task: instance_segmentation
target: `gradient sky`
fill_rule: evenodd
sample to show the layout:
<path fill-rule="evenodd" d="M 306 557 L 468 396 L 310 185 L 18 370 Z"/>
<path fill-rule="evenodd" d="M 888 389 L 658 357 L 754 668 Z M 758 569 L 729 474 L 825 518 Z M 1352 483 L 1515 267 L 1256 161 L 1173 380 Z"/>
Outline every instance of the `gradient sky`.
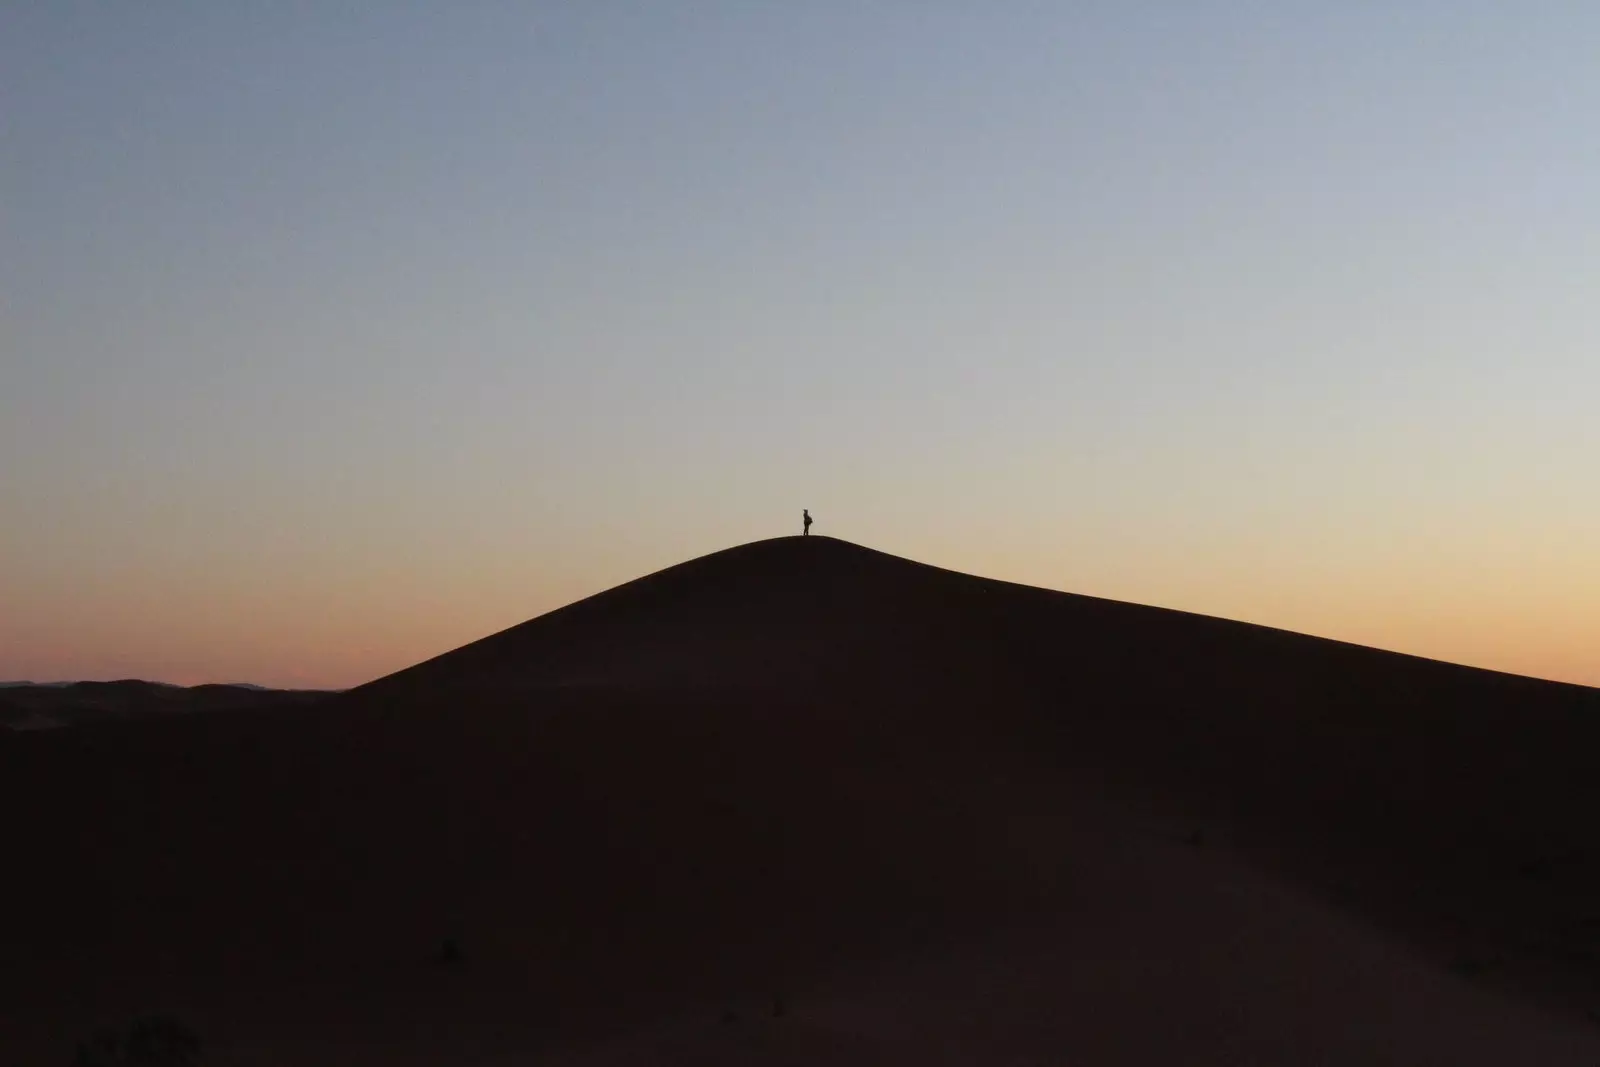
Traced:
<path fill-rule="evenodd" d="M 1521 673 L 1600 684 L 1600 6 L 1588 1 L 965 2 L 85 3 L 55 1 L 0 9 L 0 678 L 149 678 L 340 686 L 362 682 L 650 570 L 736 543 L 795 531 L 807 506 L 824 532 L 932 563 L 1038 585 L 1200 611 Z"/>

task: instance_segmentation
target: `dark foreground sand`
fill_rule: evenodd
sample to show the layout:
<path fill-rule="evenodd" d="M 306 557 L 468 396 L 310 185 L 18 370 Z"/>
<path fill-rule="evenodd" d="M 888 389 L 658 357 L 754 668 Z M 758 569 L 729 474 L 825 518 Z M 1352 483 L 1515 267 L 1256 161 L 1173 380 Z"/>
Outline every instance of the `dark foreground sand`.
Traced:
<path fill-rule="evenodd" d="M 179 1016 L 206 1040 L 206 1064 L 985 1064 L 1589 1064 L 1600 1062 L 1600 828 L 1600 703 L 1594 691 L 1476 671 L 1212 619 L 1007 585 L 928 568 L 827 538 L 786 538 L 721 552 L 618 588 L 314 707 L 117 722 L 0 737 L 0 796 L 6 821 L 0 962 L 0 1064 L 64 1063 L 94 1025 L 155 1011 Z"/>

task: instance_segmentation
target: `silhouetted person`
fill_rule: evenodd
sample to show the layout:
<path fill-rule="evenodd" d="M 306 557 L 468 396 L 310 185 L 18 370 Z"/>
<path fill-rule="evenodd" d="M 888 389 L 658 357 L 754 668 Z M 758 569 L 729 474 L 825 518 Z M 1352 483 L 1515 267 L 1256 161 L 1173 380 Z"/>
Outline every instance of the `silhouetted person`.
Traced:
<path fill-rule="evenodd" d="M 813 520 L 809 513 L 809 509 L 803 509 L 803 536 L 808 536 Z"/>

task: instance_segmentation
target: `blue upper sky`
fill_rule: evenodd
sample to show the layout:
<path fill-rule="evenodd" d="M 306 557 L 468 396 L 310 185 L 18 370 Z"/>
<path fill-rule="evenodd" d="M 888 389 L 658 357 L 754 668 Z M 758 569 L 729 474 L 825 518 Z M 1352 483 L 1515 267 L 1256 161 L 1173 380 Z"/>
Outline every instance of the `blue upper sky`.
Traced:
<path fill-rule="evenodd" d="M 1576 2 L 717 3 L 81 4 L 62 1 L 0 12 L 0 677 L 126 676 L 350 685 L 658 566 L 758 536 L 796 531 L 805 506 L 823 531 L 924 560 L 1016 580 L 1210 612 L 1524 672 L 1600 683 L 1600 505 L 1594 481 L 1600 384 L 1600 6 Z"/>

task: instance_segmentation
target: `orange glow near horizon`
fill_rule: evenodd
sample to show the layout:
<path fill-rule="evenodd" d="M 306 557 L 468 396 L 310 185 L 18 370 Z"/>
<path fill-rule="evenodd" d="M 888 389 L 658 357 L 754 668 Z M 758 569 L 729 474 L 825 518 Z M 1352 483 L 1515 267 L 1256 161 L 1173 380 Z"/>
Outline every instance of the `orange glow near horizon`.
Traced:
<path fill-rule="evenodd" d="M 460 559 L 457 566 L 385 571 L 369 560 L 366 578 L 347 574 L 343 584 L 308 572 L 259 582 L 194 582 L 187 597 L 130 582 L 117 591 L 121 610 L 106 611 L 107 598 L 93 614 L 75 617 L 47 596 L 36 599 L 29 625 L 5 632 L 5 677 L 40 681 L 141 677 L 184 684 L 237 681 L 296 688 L 348 688 L 410 665 L 678 560 L 646 558 L 631 566 L 627 557 L 612 555 L 550 577 L 523 560 Z M 1586 685 L 1600 684 L 1587 635 L 1600 633 L 1600 586 L 1556 579 L 1521 569 L 1480 568 L 1472 573 L 1409 564 L 1387 574 L 1291 573 L 1292 561 L 1254 557 L 1251 566 L 1154 559 L 1140 553 L 1111 558 L 1103 549 L 1097 567 L 1053 553 L 949 551 L 932 542 L 910 558 L 1009 581 L 1231 618 L 1431 658 Z"/>

